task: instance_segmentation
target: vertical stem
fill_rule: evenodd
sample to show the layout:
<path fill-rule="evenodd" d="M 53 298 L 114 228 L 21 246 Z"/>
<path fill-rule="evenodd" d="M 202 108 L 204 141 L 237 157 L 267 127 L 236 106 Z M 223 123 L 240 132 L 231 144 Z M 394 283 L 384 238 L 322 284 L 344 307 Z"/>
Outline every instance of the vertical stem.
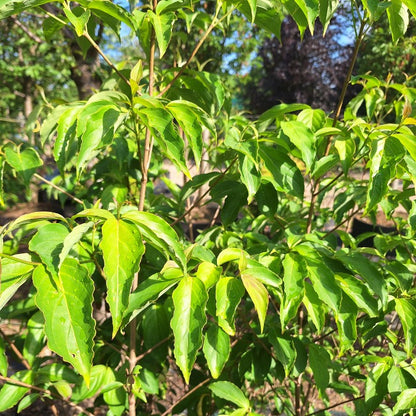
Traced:
<path fill-rule="evenodd" d="M 142 176 L 140 189 L 138 210 L 142 211 L 144 207 L 145 198 L 148 179 L 148 172 L 153 146 L 153 139 L 150 131 L 147 127 L 146 131 L 143 155 L 141 159 L 141 170 Z M 129 368 L 129 373 L 132 374 L 137 362 L 136 348 L 137 340 L 137 321 L 135 317 L 129 324 L 130 335 Z M 150 44 L 149 71 L 149 95 L 152 96 L 154 88 L 154 74 L 155 52 L 156 43 L 154 30 L 152 29 Z M 128 399 L 129 405 L 129 416 L 136 416 L 136 398 L 133 392 L 130 391 Z M 136 290 L 138 286 L 138 273 L 136 273 L 132 285 L 132 291 Z M 154 12 L 157 5 L 157 0 L 152 0 L 152 6 Z"/>
<path fill-rule="evenodd" d="M 353 54 L 351 60 L 346 77 L 345 78 L 337 105 L 335 111 L 335 113 L 332 126 L 333 124 L 334 128 L 339 119 L 344 102 L 346 94 L 347 88 L 351 79 L 352 74 L 355 63 L 357 59 L 359 50 L 365 33 L 366 20 L 364 18 L 361 22 L 355 45 L 354 46 Z M 310 233 L 312 228 L 313 217 L 315 209 L 315 205 L 319 192 L 319 187 L 321 181 L 319 177 L 312 186 L 311 193 L 311 197 L 307 223 L 306 233 Z M 328 138 L 324 155 L 327 156 L 330 150 L 332 141 L 332 136 Z"/>

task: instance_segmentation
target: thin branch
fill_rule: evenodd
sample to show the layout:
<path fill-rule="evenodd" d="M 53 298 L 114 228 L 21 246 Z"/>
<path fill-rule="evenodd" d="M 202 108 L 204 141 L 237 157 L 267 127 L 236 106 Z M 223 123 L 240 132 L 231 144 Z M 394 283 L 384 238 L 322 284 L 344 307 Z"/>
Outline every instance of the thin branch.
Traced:
<path fill-rule="evenodd" d="M 77 410 L 89 416 L 93 416 L 95 415 L 82 407 L 59 395 L 49 390 L 25 383 L 18 380 L 7 377 L 0 375 L 0 381 L 3 381 L 5 383 L 27 388 L 31 390 L 39 392 L 53 397 L 67 404 Z"/>
<path fill-rule="evenodd" d="M 329 231 L 323 236 L 323 240 L 324 239 L 332 233 L 338 229 L 347 222 L 351 220 L 361 209 L 360 207 L 354 211 L 346 218 L 340 223 L 338 224 Z"/>
<path fill-rule="evenodd" d="M 220 174 L 209 188 L 199 197 L 195 201 L 190 208 L 189 208 L 179 217 L 170 224 L 172 226 L 176 225 L 179 222 L 184 218 L 194 209 L 199 206 L 200 202 L 204 199 L 206 195 L 208 195 L 211 190 L 222 180 L 226 173 L 227 173 L 237 160 L 238 157 L 235 157 L 231 162 L 229 166 Z"/>
<path fill-rule="evenodd" d="M 18 20 L 15 16 L 11 16 L 11 18 L 17 26 L 21 28 L 29 37 L 37 43 L 42 44 L 43 42 L 43 41 L 40 37 L 35 34 L 26 26 Z"/>
<path fill-rule="evenodd" d="M 118 75 L 128 86 L 130 86 L 130 82 L 129 81 L 116 67 L 106 55 L 100 47 L 94 40 L 87 31 L 84 31 L 83 35 L 91 44 L 102 57 L 105 61 Z"/>
<path fill-rule="evenodd" d="M 340 406 L 347 403 L 359 400 L 365 397 L 366 396 L 362 395 L 360 396 L 343 401 L 327 407 L 323 409 L 309 413 L 305 416 L 312 416 L 320 413 L 334 408 L 338 406 Z"/>
<path fill-rule="evenodd" d="M 0 258 L 2 257 L 13 260 L 19 263 L 36 266 L 43 264 L 39 262 L 34 262 L 15 257 L 13 255 L 9 255 L 5 253 L 0 253 Z"/>
<path fill-rule="evenodd" d="M 172 334 L 160 341 L 153 346 L 151 347 L 143 353 L 136 357 L 136 363 L 143 359 L 146 356 L 151 353 L 156 349 L 168 341 L 173 336 Z"/>
<path fill-rule="evenodd" d="M 217 8 L 214 18 L 210 25 L 195 47 L 185 64 L 182 66 L 174 77 L 169 83 L 158 95 L 158 98 L 162 96 L 169 90 L 188 67 L 209 35 L 216 26 L 223 20 L 228 16 L 233 9 L 230 11 L 220 19 L 218 19 L 218 15 L 221 8 Z"/>
<path fill-rule="evenodd" d="M 24 357 L 17 347 L 15 345 L 4 332 L 0 329 L 0 334 L 3 339 L 4 339 L 11 349 L 15 354 L 23 365 L 29 370 L 31 369 L 31 367 L 27 360 Z"/>
<path fill-rule="evenodd" d="M 188 397 L 192 394 L 197 390 L 212 380 L 209 378 L 203 381 L 196 386 L 172 404 L 161 416 L 165 416 L 169 415 L 172 411 L 177 405 Z"/>
<path fill-rule="evenodd" d="M 62 193 L 64 194 L 76 202 L 82 205 L 84 205 L 84 202 L 73 195 L 69 193 L 64 189 L 62 188 L 50 181 L 40 175 L 36 173 L 33 176 L 45 183 Z"/>

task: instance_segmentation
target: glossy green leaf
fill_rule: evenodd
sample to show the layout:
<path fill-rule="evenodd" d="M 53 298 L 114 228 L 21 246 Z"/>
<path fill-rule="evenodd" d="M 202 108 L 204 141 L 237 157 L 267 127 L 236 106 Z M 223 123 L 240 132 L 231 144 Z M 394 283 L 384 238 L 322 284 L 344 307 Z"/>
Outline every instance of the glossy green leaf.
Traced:
<path fill-rule="evenodd" d="M 277 120 L 281 120 L 285 114 L 310 108 L 308 105 L 295 103 L 289 104 L 284 104 L 284 103 L 275 106 L 268 110 L 259 117 L 258 122 L 260 126 L 266 126 L 272 121 Z"/>
<path fill-rule="evenodd" d="M 91 14 L 89 10 L 85 10 L 78 14 L 76 14 L 69 8 L 67 4 L 64 4 L 63 10 L 68 20 L 74 27 L 77 37 L 81 37 L 86 29 L 87 24 Z"/>
<path fill-rule="evenodd" d="M 371 414 L 377 408 L 384 398 L 387 393 L 388 383 L 388 373 L 391 367 L 391 358 L 387 357 L 373 367 L 367 376 L 366 380 L 365 393 L 365 406 L 367 414 Z"/>
<path fill-rule="evenodd" d="M 209 385 L 210 390 L 212 391 L 214 395 L 221 398 L 231 402 L 241 408 L 246 410 L 246 411 L 250 408 L 250 404 L 249 400 L 245 397 L 244 393 L 234 384 L 228 381 L 217 381 Z"/>
<path fill-rule="evenodd" d="M 329 370 L 331 367 L 331 359 L 329 354 L 326 349 L 319 345 L 313 344 L 309 344 L 309 364 L 312 370 L 315 382 L 317 386 L 321 396 L 325 396 L 325 390 L 328 386 L 330 378 L 329 377 Z"/>
<path fill-rule="evenodd" d="M 62 250 L 59 255 L 59 269 L 63 262 L 69 254 L 73 248 L 92 227 L 94 223 L 90 221 L 76 226 L 67 234 L 63 242 Z"/>
<path fill-rule="evenodd" d="M 208 367 L 213 378 L 215 379 L 219 377 L 229 357 L 231 349 L 229 335 L 216 325 L 211 325 L 204 337 L 203 353 L 207 361 Z"/>
<path fill-rule="evenodd" d="M 395 300 L 396 310 L 399 316 L 402 323 L 405 339 L 405 349 L 409 357 L 410 357 L 414 348 L 416 344 L 416 329 L 415 325 L 416 319 L 416 304 L 414 300 L 401 298 L 396 298 Z"/>
<path fill-rule="evenodd" d="M 154 214 L 133 210 L 123 213 L 122 218 L 131 221 L 137 225 L 147 243 L 152 245 L 163 253 L 167 254 L 167 257 L 171 256 L 184 271 L 186 271 L 186 259 L 183 246 L 173 228 L 164 220 Z"/>
<path fill-rule="evenodd" d="M 173 123 L 173 119 L 170 113 L 163 108 L 149 107 L 147 108 L 142 108 L 137 112 L 143 122 L 150 130 L 161 150 L 174 164 L 177 168 L 190 178 L 191 177 L 185 159 L 184 142 L 178 133 Z"/>
<path fill-rule="evenodd" d="M 189 383 L 189 379 L 193 366 L 195 362 L 197 353 L 202 343 L 202 329 L 206 322 L 206 314 L 205 309 L 208 298 L 207 292 L 204 284 L 197 278 L 187 276 L 182 279 L 172 295 L 174 306 L 174 311 L 171 324 L 175 339 L 175 344 L 174 351 L 176 362 L 182 372 L 186 382 Z"/>
<path fill-rule="evenodd" d="M 324 306 L 321 300 L 318 296 L 313 287 L 310 283 L 305 283 L 305 294 L 303 302 L 308 312 L 308 316 L 312 321 L 316 328 L 318 332 L 321 332 L 324 326 L 325 322 L 325 311 Z"/>
<path fill-rule="evenodd" d="M 411 134 L 401 133 L 396 133 L 391 136 L 397 138 L 409 153 L 414 160 L 416 160 L 416 143 L 415 136 Z"/>
<path fill-rule="evenodd" d="M 65 364 L 58 362 L 53 363 L 44 365 L 36 370 L 38 381 L 55 382 L 60 380 L 64 380 L 69 383 L 78 384 L 81 382 L 84 382 L 80 376 L 69 366 Z"/>
<path fill-rule="evenodd" d="M 115 218 L 113 214 L 107 210 L 98 208 L 90 208 L 82 211 L 73 216 L 72 219 L 83 218 L 83 217 L 96 218 L 102 220 L 107 220 Z"/>
<path fill-rule="evenodd" d="M 275 331 L 272 331 L 269 335 L 269 340 L 273 346 L 274 353 L 277 358 L 284 367 L 286 377 L 288 377 L 294 365 L 296 359 L 297 353 L 294 345 L 292 340 L 276 335 Z"/>
<path fill-rule="evenodd" d="M 314 137 L 310 129 L 303 123 L 299 121 L 292 121 L 288 122 L 282 121 L 281 123 L 281 127 L 285 135 L 288 136 L 293 145 L 299 149 L 302 155 L 302 158 L 306 166 L 308 173 L 312 168 L 313 164 L 315 160 Z"/>
<path fill-rule="evenodd" d="M 23 349 L 23 355 L 27 361 L 32 367 L 36 358 L 45 345 L 44 339 L 45 335 L 44 326 L 44 318 L 41 311 L 35 312 L 27 322 L 27 333 L 24 344 Z"/>
<path fill-rule="evenodd" d="M 94 287 L 93 282 L 89 277 L 86 269 L 73 259 L 67 258 L 62 265 L 57 277 L 53 281 L 43 266 L 38 266 L 33 273 L 33 281 L 37 290 L 36 302 L 45 319 L 45 331 L 50 349 L 58 354 L 66 361 L 72 364 L 77 371 L 82 375 L 88 384 L 92 365 L 93 347 L 93 340 L 95 333 L 95 322 L 92 316 L 92 306 Z"/>
<path fill-rule="evenodd" d="M 334 14 L 338 6 L 339 2 L 339 0 L 321 0 L 319 1 L 320 5 L 320 12 L 319 16 L 324 30 L 323 31 L 324 36 L 329 25 L 330 21 Z"/>
<path fill-rule="evenodd" d="M 301 257 L 295 253 L 287 253 L 283 261 L 283 267 L 284 271 L 283 278 L 284 289 L 283 294 L 283 301 L 280 306 L 280 318 L 282 330 L 283 331 L 287 324 L 295 317 L 304 296 L 304 280 L 306 276 L 306 269 Z"/>
<path fill-rule="evenodd" d="M 279 289 L 281 288 L 282 281 L 280 277 L 275 273 L 267 267 L 261 265 L 261 264 L 250 259 L 246 259 L 247 263 L 247 267 L 242 268 L 240 264 L 240 271 L 243 270 L 245 275 L 250 275 L 265 285 L 273 287 Z"/>
<path fill-rule="evenodd" d="M 368 191 L 366 205 L 364 213 L 370 212 L 375 209 L 385 196 L 387 192 L 392 173 L 392 167 L 388 165 L 384 165 L 372 176 L 370 178 Z"/>
<path fill-rule="evenodd" d="M 30 277 L 31 273 L 34 268 L 34 264 L 27 264 L 32 262 L 32 259 L 30 255 L 26 253 L 13 255 L 13 258 L 1 258 L 0 271 L 1 282 L 0 287 L 0 311 L 17 291 Z M 20 260 L 25 262 L 18 261 Z"/>
<path fill-rule="evenodd" d="M 196 277 L 202 281 L 208 290 L 214 285 L 215 285 L 220 277 L 222 269 L 209 262 L 202 262 L 198 267 L 196 274 Z"/>
<path fill-rule="evenodd" d="M 132 29 L 134 29 L 134 25 L 131 17 L 129 13 L 122 7 L 118 4 L 112 2 L 108 0 L 94 0 L 89 2 L 87 6 L 89 10 L 90 9 L 94 11 L 98 11 L 114 18 L 130 27 Z"/>
<path fill-rule="evenodd" d="M 241 257 L 248 257 L 248 253 L 241 249 L 237 248 L 233 248 L 229 247 L 221 251 L 217 257 L 217 264 L 220 266 L 228 262 L 239 260 L 240 260 Z"/>
<path fill-rule="evenodd" d="M 283 0 L 282 2 L 290 16 L 293 18 L 297 25 L 300 32 L 301 38 L 303 38 L 305 30 L 308 28 L 309 22 L 305 5 L 305 0 Z M 318 11 L 317 15 L 320 12 Z M 313 33 L 313 27 L 312 30 Z"/>
<path fill-rule="evenodd" d="M 346 267 L 353 272 L 361 276 L 368 284 L 370 289 L 379 296 L 383 303 L 387 301 L 387 291 L 385 279 L 373 263 L 366 257 L 360 253 L 346 250 L 340 250 L 336 252 L 336 257 L 343 262 Z"/>
<path fill-rule="evenodd" d="M 389 26 L 392 36 L 393 42 L 397 42 L 406 32 L 409 24 L 408 10 L 405 4 L 400 0 L 391 0 L 390 5 L 387 9 L 387 14 L 389 22 Z"/>
<path fill-rule="evenodd" d="M 280 150 L 266 146 L 260 146 L 260 155 L 264 162 L 267 169 L 270 171 L 271 175 L 270 180 L 278 191 L 291 194 L 300 198 L 303 198 L 304 190 L 304 179 L 299 169 L 293 160 L 289 158 L 287 154 Z"/>
<path fill-rule="evenodd" d="M 49 273 L 55 278 L 58 274 L 60 259 L 60 254 L 63 248 L 64 241 L 69 233 L 68 229 L 62 223 L 51 223 L 45 225 L 39 229 L 35 235 L 31 240 L 29 244 L 30 250 L 38 254 Z"/>
<path fill-rule="evenodd" d="M 0 390 L 0 412 L 3 412 L 17 404 L 30 389 L 26 387 L 19 386 L 9 383 L 4 384 Z M 33 371 L 29 370 L 24 370 L 18 372 L 11 376 L 11 379 L 25 383 L 29 385 L 33 383 L 34 375 Z"/>
<path fill-rule="evenodd" d="M 352 347 L 357 338 L 357 329 L 356 324 L 357 316 L 358 312 L 357 307 L 350 297 L 343 293 L 341 303 L 339 309 L 335 312 L 336 317 L 336 321 L 340 342 L 340 356 L 347 350 Z"/>
<path fill-rule="evenodd" d="M 104 265 L 103 271 L 106 277 L 107 295 L 106 300 L 109 306 L 112 317 L 113 327 L 112 337 L 114 338 L 121 324 L 125 310 L 126 311 L 134 275 L 139 269 L 142 256 L 144 252 L 144 247 L 141 235 L 137 227 L 123 220 L 113 218 L 107 220 L 102 227 L 102 240 L 100 244 L 103 253 Z"/>
<path fill-rule="evenodd" d="M 143 282 L 139 282 L 138 288 L 130 295 L 129 304 L 124 316 L 129 316 L 130 321 L 132 319 L 148 307 L 171 288 L 176 285 L 179 280 L 183 277 L 183 272 L 178 268 L 172 268 L 167 270 L 162 270 L 161 273 L 150 276 Z"/>
<path fill-rule="evenodd" d="M 398 414 L 400 412 L 404 412 L 409 411 L 416 408 L 416 388 L 411 388 L 413 389 L 407 389 L 401 392 L 397 399 L 397 401 L 394 406 L 393 411 L 394 414 Z"/>
<path fill-rule="evenodd" d="M 235 326 L 234 319 L 237 308 L 245 291 L 243 284 L 240 280 L 232 277 L 221 277 L 216 286 L 216 314 L 218 318 L 218 324 L 228 335 L 235 335 Z"/>
<path fill-rule="evenodd" d="M 330 155 L 324 157 L 316 161 L 314 168 L 312 172 L 312 177 L 315 179 L 321 178 L 323 176 L 327 173 L 331 171 L 338 163 L 339 159 L 338 155 L 334 154 L 330 154 Z"/>
<path fill-rule="evenodd" d="M 261 332 L 263 332 L 265 319 L 267 312 L 269 300 L 268 295 L 268 291 L 260 281 L 253 276 L 249 269 L 247 269 L 241 273 L 241 278 L 244 286 L 253 302 L 259 318 Z"/>
<path fill-rule="evenodd" d="M 242 182 L 245 186 L 247 190 L 248 195 L 247 202 L 249 204 L 251 203 L 259 188 L 261 183 L 261 176 L 252 160 L 247 157 L 241 157 L 239 163 L 239 168 Z"/>
<path fill-rule="evenodd" d="M 25 10 L 31 8 L 35 7 L 40 6 L 48 2 L 48 0 L 0 0 L 0 19 L 3 19 L 12 15 L 20 13 Z"/>
<path fill-rule="evenodd" d="M 173 25 L 175 18 L 175 13 L 165 13 L 161 15 L 150 12 L 149 17 L 155 32 L 156 38 L 160 53 L 160 58 L 162 58 L 166 51 L 170 41 L 172 34 Z"/>
<path fill-rule="evenodd" d="M 27 148 L 22 151 L 20 146 L 18 147 L 6 146 L 4 149 L 5 158 L 6 162 L 10 165 L 23 180 L 25 185 L 29 185 L 31 179 L 36 170 L 43 165 L 43 163 L 38 154 L 33 148 Z"/>
<path fill-rule="evenodd" d="M 257 204 L 259 211 L 264 215 L 268 216 L 272 216 L 276 213 L 278 206 L 279 198 L 278 200 L 278 195 L 274 186 L 270 181 L 263 181 L 260 185 L 258 190 L 254 198 Z"/>
<path fill-rule="evenodd" d="M 32 393 L 23 397 L 22 401 L 21 399 L 18 405 L 17 412 L 18 414 L 22 412 L 22 411 L 30 406 L 36 402 L 40 396 L 40 394 L 38 393 Z"/>
<path fill-rule="evenodd" d="M 355 141 L 350 138 L 346 138 L 345 140 L 341 138 L 337 138 L 334 142 L 334 145 L 338 153 L 343 169 L 344 174 L 346 174 L 351 166 L 353 159 L 355 151 Z"/>

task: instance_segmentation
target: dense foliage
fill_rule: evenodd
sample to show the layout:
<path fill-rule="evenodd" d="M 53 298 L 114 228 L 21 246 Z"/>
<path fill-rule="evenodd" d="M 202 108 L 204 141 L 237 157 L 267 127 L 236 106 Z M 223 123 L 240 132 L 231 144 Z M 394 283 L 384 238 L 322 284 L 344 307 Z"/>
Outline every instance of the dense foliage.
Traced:
<path fill-rule="evenodd" d="M 416 394 L 415 207 L 416 158 L 414 88 L 368 75 L 352 78 L 361 89 L 347 104 L 345 99 L 361 44 L 377 20 L 386 15 L 394 42 L 403 37 L 416 8 L 412 0 L 350 2 L 356 40 L 334 110 L 329 113 L 304 103 L 281 103 L 250 119 L 233 109 L 233 97 L 220 75 L 196 60 L 205 40 L 212 47 L 228 43 L 220 37 L 221 32 L 235 39 L 236 22 L 252 23 L 258 32 L 279 37 L 281 23 L 292 18 L 302 36 L 319 22 L 325 34 L 339 4 L 337 0 L 227 1 L 200 3 L 184 0 L 154 0 L 148 4 L 129 4 L 129 9 L 108 0 L 51 3 L 46 0 L 0 0 L 0 18 L 22 19 L 27 12 L 48 16 L 41 45 L 63 33 L 80 65 L 72 69 L 72 75 L 85 64 L 88 89 L 78 89 L 79 96 L 44 106 L 44 113 L 34 113 L 33 143 L 18 134 L 1 143 L 1 178 L 15 177 L 27 190 L 52 161 L 56 176 L 46 184 L 73 204 L 75 215 L 68 217 L 51 211 L 27 213 L 2 227 L 0 313 L 3 321 L 17 322 L 21 330 L 9 335 L 0 330 L 0 412 L 15 406 L 20 412 L 40 399 L 72 407 L 78 414 L 92 415 L 100 407 L 112 415 L 176 414 L 186 409 L 188 415 L 231 414 L 235 416 L 267 414 L 302 415 L 325 414 L 340 403 L 355 415 L 395 415 L 414 414 Z M 137 60 L 115 61 L 120 55 L 104 52 L 99 43 L 105 29 L 122 40 L 129 33 L 138 46 Z M 382 215 L 394 225 L 390 231 L 375 229 L 358 233 L 348 225 L 358 214 L 375 222 Z M 163 161 L 167 160 L 187 179 L 180 187 L 167 176 Z M 98 85 L 91 86 L 98 54 L 106 64 Z M 23 367 L 10 375 L 10 364 L 17 359 Z M 198 221 L 212 209 L 214 213 L 204 225 Z"/>

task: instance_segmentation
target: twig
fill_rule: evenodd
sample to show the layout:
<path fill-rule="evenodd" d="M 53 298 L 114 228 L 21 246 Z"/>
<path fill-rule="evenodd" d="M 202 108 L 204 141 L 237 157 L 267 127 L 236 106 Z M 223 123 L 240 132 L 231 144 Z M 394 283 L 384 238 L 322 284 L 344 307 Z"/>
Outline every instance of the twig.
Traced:
<path fill-rule="evenodd" d="M 304 416 L 312 416 L 320 413 L 334 408 L 341 405 L 351 402 L 359 400 L 365 397 L 366 396 L 362 395 L 360 396 L 343 401 L 327 407 L 323 409 L 309 413 L 306 415 Z"/>
<path fill-rule="evenodd" d="M 136 357 L 136 363 L 143 359 L 146 356 L 151 353 L 156 349 L 168 341 L 172 336 L 173 335 L 169 335 L 169 336 L 155 344 L 155 345 L 149 348 L 148 350 Z"/>
<path fill-rule="evenodd" d="M 234 164 L 237 161 L 238 157 L 235 157 L 231 162 L 229 166 L 220 174 L 209 188 L 199 197 L 196 200 L 189 209 L 188 209 L 179 217 L 170 224 L 172 226 L 176 225 L 179 222 L 189 214 L 192 210 L 196 208 L 199 204 L 212 189 L 213 188 L 219 183 Z"/>
<path fill-rule="evenodd" d="M 338 224 L 329 231 L 323 236 L 323 240 L 324 239 L 329 235 L 338 229 L 343 225 L 354 217 L 361 209 L 362 208 L 358 208 L 354 211 L 346 218 L 340 223 Z"/>
<path fill-rule="evenodd" d="M 76 202 L 82 205 L 84 205 L 84 202 L 79 199 L 73 195 L 72 195 L 62 188 L 50 181 L 40 175 L 36 173 L 33 176 L 45 183 L 72 199 Z"/>
<path fill-rule="evenodd" d="M 212 380 L 209 378 L 203 381 L 196 386 L 172 404 L 161 416 L 165 416 L 169 415 L 172 411 L 177 405 L 188 397 L 192 394 L 197 390 Z"/>
<path fill-rule="evenodd" d="M 83 413 L 89 416 L 93 416 L 95 415 L 82 407 L 59 395 L 49 390 L 45 389 L 29 384 L 7 377 L 0 375 L 0 381 L 10 384 L 18 386 L 27 388 L 31 390 L 39 392 L 53 397 L 65 403 Z"/>
<path fill-rule="evenodd" d="M 4 253 L 0 253 L 0 258 L 2 257 L 13 260 L 19 263 L 36 266 L 43 264 L 39 262 L 34 262 L 15 257 L 13 255 L 9 255 Z"/>
<path fill-rule="evenodd" d="M 91 44 L 102 57 L 105 61 L 118 75 L 128 86 L 130 86 L 130 82 L 129 81 L 116 67 L 106 55 L 100 47 L 94 40 L 86 30 L 85 30 L 83 34 L 83 35 Z"/>
<path fill-rule="evenodd" d="M 24 357 L 17 347 L 15 346 L 14 342 L 12 342 L 4 332 L 0 329 L 0 334 L 2 337 L 7 343 L 18 358 L 25 367 L 29 370 L 31 369 L 31 367 L 29 363 Z"/>
<path fill-rule="evenodd" d="M 43 42 L 41 38 L 35 34 L 27 27 L 22 23 L 14 16 L 11 16 L 11 18 L 17 26 L 21 28 L 29 37 L 37 43 L 42 44 Z"/>

